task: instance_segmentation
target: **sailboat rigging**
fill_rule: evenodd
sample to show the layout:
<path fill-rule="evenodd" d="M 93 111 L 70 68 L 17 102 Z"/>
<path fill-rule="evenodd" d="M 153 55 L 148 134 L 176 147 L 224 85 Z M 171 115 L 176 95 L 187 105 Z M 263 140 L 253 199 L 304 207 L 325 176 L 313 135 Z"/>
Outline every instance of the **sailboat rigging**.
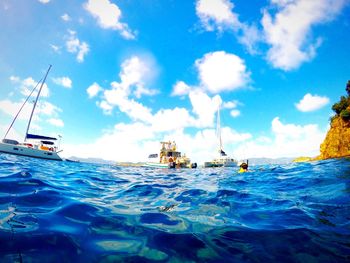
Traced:
<path fill-rule="evenodd" d="M 43 79 L 39 81 L 24 102 L 13 120 L 0 144 L 0 152 L 11 154 L 20 155 L 38 158 L 56 160 L 62 161 L 58 154 L 58 150 L 54 143 L 57 139 L 53 137 L 38 135 L 29 133 L 30 126 L 35 109 L 43 87 L 49 72 L 52 66 L 50 65 Z M 41 83 L 39 90 L 35 100 L 27 126 L 24 141 L 23 143 L 19 143 L 18 141 L 11 139 L 6 138 L 15 121 L 22 110 L 24 106 L 28 101 L 31 96 L 38 87 L 39 83 Z M 34 143 L 26 142 L 29 140 L 34 140 Z"/>
<path fill-rule="evenodd" d="M 220 106 L 218 107 L 217 116 L 217 128 L 216 133 L 218 137 L 219 143 L 219 151 L 218 149 L 220 156 L 227 156 L 223 149 L 221 134 L 220 116 Z"/>

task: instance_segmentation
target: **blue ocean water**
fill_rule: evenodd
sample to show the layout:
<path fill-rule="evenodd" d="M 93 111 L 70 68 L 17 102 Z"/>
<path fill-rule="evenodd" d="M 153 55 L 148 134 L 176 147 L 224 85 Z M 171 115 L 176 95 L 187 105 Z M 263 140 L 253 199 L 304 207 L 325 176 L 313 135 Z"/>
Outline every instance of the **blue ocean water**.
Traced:
<path fill-rule="evenodd" d="M 185 169 L 173 170 L 50 161 L 0 154 L 0 262 L 217 262 L 350 262 L 350 159 L 341 159 L 297 164 L 254 166 L 249 173 L 238 174 L 236 169 L 229 168 Z"/>

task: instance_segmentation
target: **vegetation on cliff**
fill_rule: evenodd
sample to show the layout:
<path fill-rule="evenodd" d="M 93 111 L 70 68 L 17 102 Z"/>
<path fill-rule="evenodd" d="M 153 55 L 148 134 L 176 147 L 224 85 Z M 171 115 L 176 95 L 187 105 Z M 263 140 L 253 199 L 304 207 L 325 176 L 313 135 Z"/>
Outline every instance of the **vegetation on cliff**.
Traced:
<path fill-rule="evenodd" d="M 333 116 L 331 122 L 334 118 L 338 117 L 340 117 L 345 121 L 349 121 L 350 119 L 350 108 L 349 110 L 350 102 L 350 81 L 348 81 L 346 88 L 347 96 L 341 96 L 340 101 L 332 106 L 332 110 L 335 111 L 336 115 L 334 117 Z"/>
<path fill-rule="evenodd" d="M 348 81 L 346 88 L 347 96 L 341 96 L 340 101 L 336 103 L 332 106 L 332 110 L 336 113 L 331 119 L 331 125 L 330 129 L 327 134 L 325 139 L 320 147 L 321 154 L 316 159 L 320 160 L 321 159 L 337 158 L 342 157 L 350 156 L 350 81 Z"/>

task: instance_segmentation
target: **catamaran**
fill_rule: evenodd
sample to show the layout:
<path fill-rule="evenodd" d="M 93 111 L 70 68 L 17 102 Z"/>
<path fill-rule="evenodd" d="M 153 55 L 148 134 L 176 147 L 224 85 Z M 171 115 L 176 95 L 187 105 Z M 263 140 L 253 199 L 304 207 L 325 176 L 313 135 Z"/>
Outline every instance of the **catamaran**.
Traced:
<path fill-rule="evenodd" d="M 237 165 L 237 160 L 231 157 L 227 156 L 223 148 L 223 145 L 221 135 L 220 116 L 220 107 L 219 105 L 217 112 L 217 128 L 216 132 L 217 134 L 219 147 L 218 150 L 219 156 L 211 161 L 205 162 L 204 163 L 204 167 L 236 167 Z"/>
<path fill-rule="evenodd" d="M 144 167 L 163 168 L 195 168 L 197 167 L 197 163 L 191 163 L 191 160 L 184 153 L 182 156 L 181 152 L 177 151 L 177 147 L 175 141 L 171 142 L 170 141 L 166 142 L 161 142 L 161 146 L 160 153 L 150 154 L 148 157 L 148 161 L 143 164 Z"/>
<path fill-rule="evenodd" d="M 0 144 L 0 152 L 10 154 L 26 156 L 30 157 L 46 159 L 62 161 L 61 157 L 57 154 L 60 152 L 55 144 L 57 138 L 46 136 L 31 134 L 29 132 L 31 122 L 34 112 L 36 106 L 42 89 L 47 77 L 50 70 L 52 66 L 50 65 L 42 81 L 39 81 L 24 102 L 13 120 Z M 40 83 L 41 83 L 39 90 L 34 103 L 28 123 L 25 136 L 23 143 L 19 143 L 17 140 L 11 139 L 6 138 L 13 125 L 24 106 L 35 90 L 36 90 Z"/>

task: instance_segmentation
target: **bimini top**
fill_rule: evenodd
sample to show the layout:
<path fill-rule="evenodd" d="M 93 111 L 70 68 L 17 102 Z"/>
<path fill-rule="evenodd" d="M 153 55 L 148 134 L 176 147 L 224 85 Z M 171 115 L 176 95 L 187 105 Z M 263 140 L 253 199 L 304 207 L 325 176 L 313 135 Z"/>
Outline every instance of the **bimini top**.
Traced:
<path fill-rule="evenodd" d="M 57 140 L 56 138 L 52 137 L 38 135 L 32 134 L 27 134 L 26 137 L 26 139 L 31 139 L 46 140 Z"/>

